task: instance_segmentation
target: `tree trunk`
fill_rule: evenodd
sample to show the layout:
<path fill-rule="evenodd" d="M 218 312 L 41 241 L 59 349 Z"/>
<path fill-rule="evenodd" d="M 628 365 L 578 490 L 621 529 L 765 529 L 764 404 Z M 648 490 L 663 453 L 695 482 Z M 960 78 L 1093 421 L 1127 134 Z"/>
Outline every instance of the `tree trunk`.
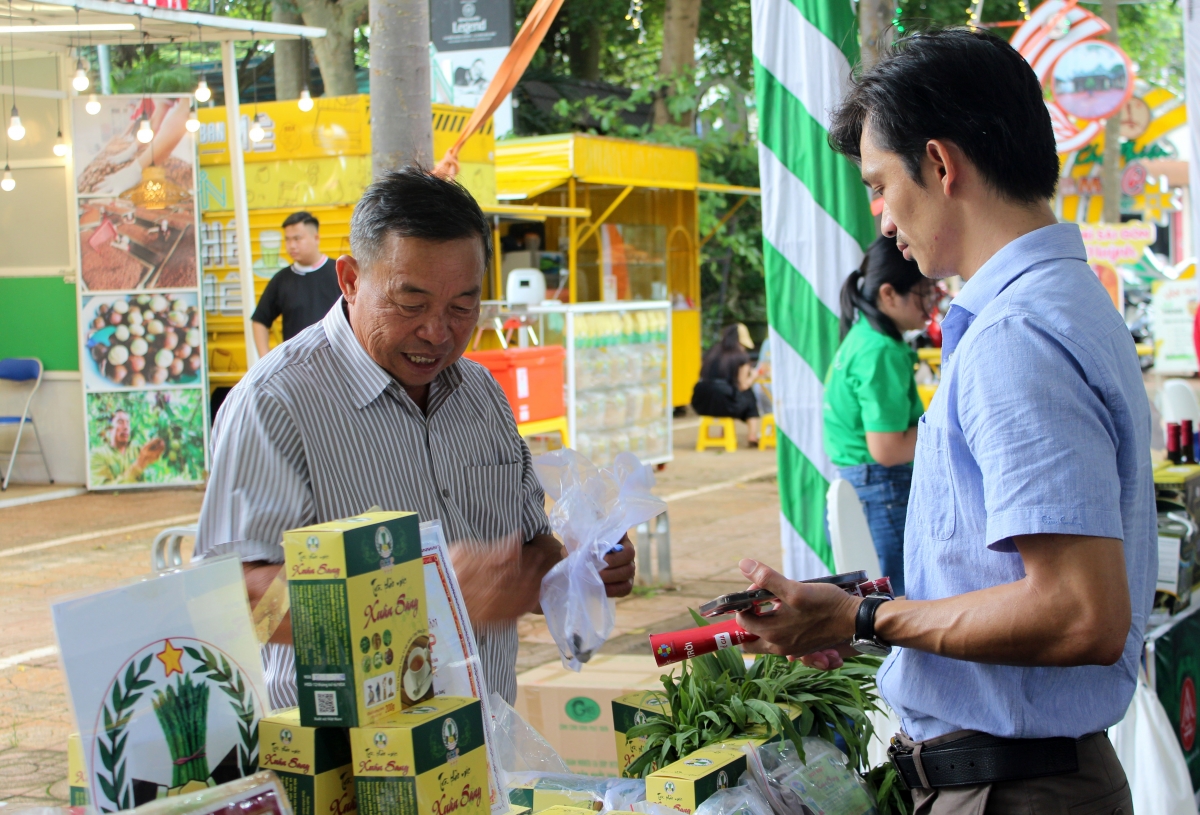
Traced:
<path fill-rule="evenodd" d="M 861 40 L 861 65 L 864 70 L 869 69 L 880 60 L 895 39 L 895 33 L 892 23 L 895 5 L 893 0 L 859 0 L 858 5 L 859 25 Z"/>
<path fill-rule="evenodd" d="M 340 3 L 329 0 L 296 0 L 306 25 L 326 28 L 326 37 L 310 41 L 320 70 L 324 86 L 324 96 L 355 95 L 358 91 L 355 75 L 354 46 L 355 30 L 362 20 L 367 7 L 365 0 L 346 0 Z"/>
<path fill-rule="evenodd" d="M 431 82 L 429 44 L 430 26 L 428 0 L 370 0 L 370 77 L 372 158 L 375 177 L 413 163 L 432 169 L 434 163 L 431 110 Z"/>
<path fill-rule="evenodd" d="M 306 77 L 306 67 L 303 55 L 303 44 L 297 40 L 277 40 L 275 44 L 274 76 L 276 100 L 289 100 L 298 98 Z M 303 18 L 298 9 L 290 0 L 272 0 L 272 21 L 280 23 L 303 25 Z"/>
<path fill-rule="evenodd" d="M 1101 184 L 1103 199 L 1102 220 L 1107 223 L 1119 223 L 1121 219 L 1121 194 L 1120 181 L 1121 177 L 1120 156 L 1120 116 L 1119 111 L 1106 121 L 1103 160 L 1101 168 Z M 1117 0 L 1104 0 L 1101 9 L 1102 19 L 1111 26 L 1111 32 L 1104 37 L 1113 44 L 1118 44 Z"/>
<path fill-rule="evenodd" d="M 663 48 L 658 73 L 659 79 L 673 84 L 682 79 L 693 79 L 695 64 L 695 46 L 702 0 L 666 0 L 663 22 Z M 657 127 L 672 121 L 666 99 L 661 97 L 655 101 L 654 123 Z M 688 111 L 675 122 L 690 129 L 694 123 L 694 111 Z M 674 95 L 674 88 L 669 86 L 666 96 Z"/>
<path fill-rule="evenodd" d="M 602 49 L 602 33 L 598 21 L 592 20 L 576 25 L 571 25 L 571 33 L 568 45 L 571 75 L 577 78 L 597 82 L 600 78 L 600 61 Z"/>

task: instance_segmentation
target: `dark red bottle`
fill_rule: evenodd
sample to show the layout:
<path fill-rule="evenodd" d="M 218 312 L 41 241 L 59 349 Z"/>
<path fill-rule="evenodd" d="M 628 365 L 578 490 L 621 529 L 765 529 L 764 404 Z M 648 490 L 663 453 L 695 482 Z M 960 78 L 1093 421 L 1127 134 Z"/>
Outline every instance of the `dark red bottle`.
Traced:
<path fill-rule="evenodd" d="M 1180 452 L 1181 462 L 1185 464 L 1197 464 L 1193 451 L 1194 438 L 1193 431 L 1193 421 L 1190 419 L 1184 419 L 1181 424 L 1180 443 Z"/>
<path fill-rule="evenodd" d="M 1181 464 L 1181 457 L 1180 445 L 1181 437 L 1181 428 L 1178 423 L 1171 422 L 1167 423 L 1166 446 L 1167 459 L 1173 464 Z"/>

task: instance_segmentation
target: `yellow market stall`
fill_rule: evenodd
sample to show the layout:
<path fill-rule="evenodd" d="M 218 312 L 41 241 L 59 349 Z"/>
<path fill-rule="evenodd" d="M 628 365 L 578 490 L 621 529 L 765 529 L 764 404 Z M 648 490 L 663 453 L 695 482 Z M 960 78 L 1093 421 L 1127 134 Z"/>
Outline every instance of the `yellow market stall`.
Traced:
<path fill-rule="evenodd" d="M 255 120 L 265 135 L 257 143 L 243 137 L 255 297 L 260 297 L 271 275 L 289 261 L 283 253 L 282 220 L 301 208 L 313 213 L 321 223 L 321 249 L 330 258 L 349 252 L 349 224 L 353 208 L 372 178 L 368 95 L 316 98 L 310 111 L 302 111 L 292 100 L 245 106 L 242 121 L 243 135 Z M 246 371 L 246 347 L 235 220 L 230 197 L 231 179 L 225 111 L 220 107 L 200 108 L 198 196 L 202 213 L 201 252 L 211 388 L 232 387 Z M 540 221 L 552 216 L 588 217 L 588 210 L 496 205 L 493 130 L 490 122 L 462 146 L 458 180 L 471 191 L 499 230 L 504 220 Z M 441 154 L 452 144 L 472 110 L 435 103 L 432 113 L 435 154 Z M 279 326 L 272 335 L 272 346 L 281 341 Z"/>
<path fill-rule="evenodd" d="M 570 304 L 670 301 L 671 405 L 687 405 L 700 372 L 701 334 L 698 214 L 698 194 L 700 190 L 756 195 L 759 190 L 701 183 L 697 153 L 691 149 L 575 133 L 506 140 L 496 145 L 496 191 L 499 201 L 552 207 L 585 208 L 593 214 L 587 218 L 554 218 L 544 221 L 544 234 L 539 234 L 541 270 L 547 273 L 548 296 Z M 495 287 L 503 291 L 502 275 L 511 269 L 529 265 L 528 249 L 522 247 L 503 253 Z M 502 236 L 501 247 L 514 246 L 513 236 Z"/>

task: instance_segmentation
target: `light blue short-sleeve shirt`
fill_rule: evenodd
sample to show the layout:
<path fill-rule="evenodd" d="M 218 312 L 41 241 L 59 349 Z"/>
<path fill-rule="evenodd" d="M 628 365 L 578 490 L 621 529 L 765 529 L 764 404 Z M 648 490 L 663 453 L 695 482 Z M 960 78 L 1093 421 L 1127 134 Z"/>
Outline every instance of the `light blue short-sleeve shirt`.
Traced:
<path fill-rule="evenodd" d="M 908 599 L 931 601 L 1023 579 L 1023 562 L 1011 539 L 1024 534 L 1059 533 L 1122 539 L 1132 607 L 1132 623 L 1121 659 L 1115 665 L 1062 668 L 1019 667 L 966 662 L 905 648 L 897 648 L 882 667 L 879 682 L 884 699 L 900 714 L 906 734 L 919 741 L 967 728 L 1002 737 L 1076 737 L 1106 729 L 1123 718 L 1134 691 L 1146 620 L 1152 605 L 1157 568 L 1156 515 L 1150 449 L 1149 406 L 1133 341 L 1120 314 L 1088 265 L 1078 226 L 1062 223 L 1034 231 L 1004 246 L 963 287 L 944 319 L 942 382 L 919 427 L 905 537 L 905 573 Z"/>

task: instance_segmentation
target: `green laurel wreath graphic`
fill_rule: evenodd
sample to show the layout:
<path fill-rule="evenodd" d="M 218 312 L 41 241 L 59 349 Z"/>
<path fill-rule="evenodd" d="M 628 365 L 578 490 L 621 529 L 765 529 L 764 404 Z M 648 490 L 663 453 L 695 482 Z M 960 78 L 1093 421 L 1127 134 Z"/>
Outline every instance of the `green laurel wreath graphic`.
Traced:
<path fill-rule="evenodd" d="M 238 759 L 242 775 L 246 776 L 257 772 L 258 729 L 255 722 L 256 716 L 253 696 L 246 687 L 241 673 L 232 667 L 223 653 L 219 660 L 206 646 L 200 650 L 184 644 L 184 651 L 201 664 L 191 672 L 195 675 L 202 676 L 214 682 L 232 700 L 231 704 L 238 719 L 241 742 L 238 749 Z"/>
<path fill-rule="evenodd" d="M 103 732 L 96 738 L 101 762 L 108 775 L 96 773 L 103 794 L 121 810 L 133 808 L 131 782 L 125 778 L 124 752 L 127 740 L 126 729 L 144 689 L 156 683 L 143 678 L 153 659 L 152 653 L 146 655 L 135 671 L 133 660 L 129 664 L 123 678 L 117 677 L 111 693 L 111 703 L 103 706 Z M 254 700 L 240 672 L 233 668 L 223 653 L 219 659 L 205 646 L 200 650 L 184 644 L 184 651 L 201 665 L 191 671 L 215 683 L 231 700 L 231 705 L 238 719 L 241 742 L 238 749 L 238 761 L 243 777 L 257 772 L 258 733 Z M 113 812 L 117 810 L 101 807 L 101 812 Z"/>
<path fill-rule="evenodd" d="M 116 804 L 119 809 L 131 809 L 133 804 L 130 788 L 125 778 L 124 751 L 127 739 L 125 731 L 133 714 L 133 708 L 142 695 L 142 690 L 155 684 L 152 680 L 142 679 L 149 666 L 154 654 L 148 654 L 141 662 L 135 673 L 133 661 L 128 664 L 123 681 L 119 676 L 114 683 L 111 695 L 111 709 L 107 703 L 103 706 L 104 732 L 97 740 L 102 765 L 109 773 L 107 777 L 101 773 L 96 774 L 102 790 L 108 799 Z M 111 812 L 115 811 L 101 806 L 101 812 Z M 107 745 L 103 735 L 108 737 Z"/>

